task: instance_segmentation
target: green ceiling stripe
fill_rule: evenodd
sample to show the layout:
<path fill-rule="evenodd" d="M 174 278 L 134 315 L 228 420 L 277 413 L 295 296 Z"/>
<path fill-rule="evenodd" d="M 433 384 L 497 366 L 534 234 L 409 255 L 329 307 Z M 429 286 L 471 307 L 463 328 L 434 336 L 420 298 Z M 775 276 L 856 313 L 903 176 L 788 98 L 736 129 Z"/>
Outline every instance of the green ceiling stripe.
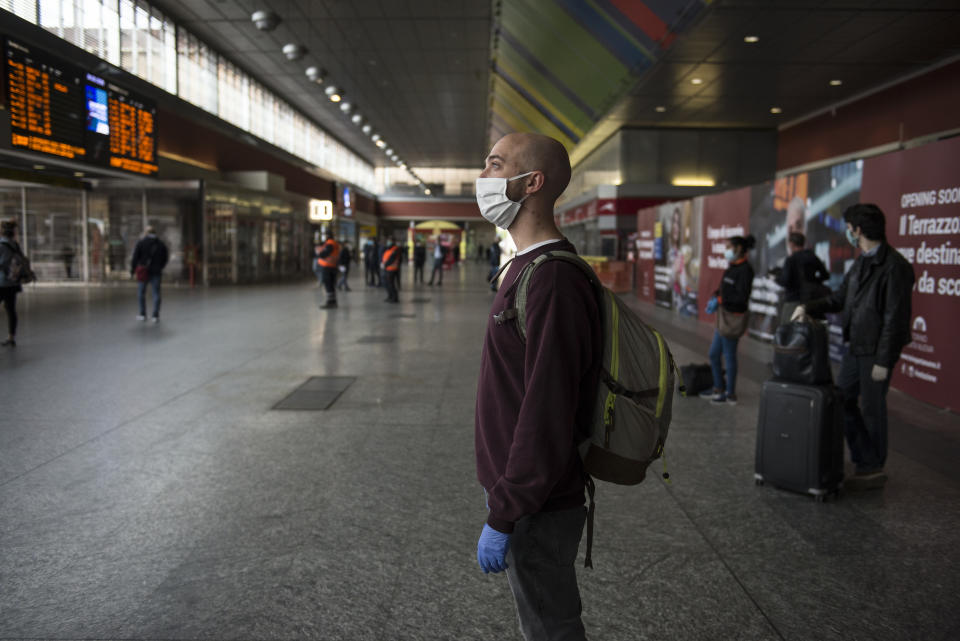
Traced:
<path fill-rule="evenodd" d="M 552 3 L 540 2 L 535 3 L 530 0 L 512 0 L 503 4 L 502 22 L 505 28 L 528 46 L 546 66 L 572 90 L 594 108 L 603 108 L 612 88 L 619 86 L 620 80 L 630 71 L 587 31 L 570 18 L 563 9 Z"/>
<path fill-rule="evenodd" d="M 514 80 L 508 72 L 500 64 L 495 64 L 493 71 L 502 79 L 524 100 L 525 109 L 527 105 L 535 110 L 549 121 L 572 140 L 579 141 L 580 136 L 573 132 L 570 127 L 553 112 L 542 104 L 540 100 L 523 86 Z"/>
<path fill-rule="evenodd" d="M 513 78 L 518 81 L 522 78 L 526 89 L 530 93 L 547 109 L 551 112 L 578 136 L 582 137 L 585 131 L 593 125 L 591 118 L 565 96 L 557 87 L 538 74 L 528 62 L 505 41 L 501 42 L 501 51 L 506 55 L 498 56 L 497 65 L 501 67 Z"/>
<path fill-rule="evenodd" d="M 499 87 L 498 96 L 503 102 L 526 121 L 535 127 L 530 131 L 537 131 L 553 137 L 564 142 L 569 141 L 571 146 L 576 143 L 564 132 L 531 105 L 522 95 L 518 93 L 501 78 L 497 77 L 495 83 Z"/>
<path fill-rule="evenodd" d="M 495 78 L 495 84 L 497 88 L 494 100 L 494 112 L 500 116 L 518 131 L 536 132 L 550 136 L 560 141 L 569 150 L 576 144 L 569 137 L 533 108 L 518 94 L 501 79 Z"/>

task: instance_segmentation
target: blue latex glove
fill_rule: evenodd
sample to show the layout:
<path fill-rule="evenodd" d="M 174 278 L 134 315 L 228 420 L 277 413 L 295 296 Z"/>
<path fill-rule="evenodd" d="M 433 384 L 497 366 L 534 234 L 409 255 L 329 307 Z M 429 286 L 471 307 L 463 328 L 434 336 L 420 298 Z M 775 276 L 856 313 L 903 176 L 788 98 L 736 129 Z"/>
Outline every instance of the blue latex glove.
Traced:
<path fill-rule="evenodd" d="M 716 312 L 718 307 L 718 300 L 715 296 L 710 298 L 706 305 L 705 312 L 708 314 L 712 314 Z"/>
<path fill-rule="evenodd" d="M 508 568 L 505 559 L 509 547 L 511 534 L 498 532 L 485 523 L 477 545 L 477 558 L 480 566 L 484 573 L 498 573 Z"/>

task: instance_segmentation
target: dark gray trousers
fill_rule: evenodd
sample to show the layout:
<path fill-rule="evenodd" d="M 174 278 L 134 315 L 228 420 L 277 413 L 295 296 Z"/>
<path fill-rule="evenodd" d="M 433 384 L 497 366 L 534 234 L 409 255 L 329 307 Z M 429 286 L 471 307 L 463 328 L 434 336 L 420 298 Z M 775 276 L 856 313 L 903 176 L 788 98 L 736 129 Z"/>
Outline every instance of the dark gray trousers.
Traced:
<path fill-rule="evenodd" d="M 523 517 L 515 525 L 506 559 L 508 580 L 515 599 L 521 631 L 526 641 L 586 641 L 585 632 L 581 617 L 582 609 L 575 568 L 578 551 L 586 516 L 586 507 L 578 507 L 574 509 L 552 512 L 543 512 Z"/>
<path fill-rule="evenodd" d="M 891 368 L 885 381 L 878 382 L 872 380 L 871 375 L 875 360 L 875 356 L 854 356 L 847 353 L 842 360 L 837 382 L 843 396 L 845 436 L 858 473 L 868 473 L 883 469 L 887 456 L 887 412 L 886 399 L 890 381 Z"/>

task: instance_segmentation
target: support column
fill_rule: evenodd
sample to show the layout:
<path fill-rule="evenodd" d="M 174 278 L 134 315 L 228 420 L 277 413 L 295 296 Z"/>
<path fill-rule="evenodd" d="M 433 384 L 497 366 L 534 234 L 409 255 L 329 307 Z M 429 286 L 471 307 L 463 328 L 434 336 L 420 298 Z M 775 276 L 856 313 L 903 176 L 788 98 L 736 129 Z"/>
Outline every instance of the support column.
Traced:
<path fill-rule="evenodd" d="M 21 249 L 24 254 L 27 254 L 29 250 L 29 245 L 27 235 L 27 205 L 26 188 L 21 186 L 21 225 L 20 243 Z"/>
<path fill-rule="evenodd" d="M 89 256 L 88 225 L 88 195 L 85 189 L 81 193 L 82 234 L 81 238 L 82 244 L 82 272 L 83 282 L 88 283 L 90 274 L 89 267 Z"/>

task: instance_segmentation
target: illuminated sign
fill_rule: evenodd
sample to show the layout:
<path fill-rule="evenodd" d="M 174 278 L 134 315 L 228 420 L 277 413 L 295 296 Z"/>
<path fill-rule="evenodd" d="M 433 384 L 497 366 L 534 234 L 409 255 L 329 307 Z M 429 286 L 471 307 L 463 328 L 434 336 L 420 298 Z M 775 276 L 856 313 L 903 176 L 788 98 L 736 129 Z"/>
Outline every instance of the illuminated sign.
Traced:
<path fill-rule="evenodd" d="M 8 38 L 6 42 L 6 79 L 11 129 L 10 146 L 149 176 L 158 173 L 156 153 L 156 108 L 153 103 L 90 73 L 84 74 L 70 65 Z"/>
<path fill-rule="evenodd" d="M 329 200 L 321 200 L 311 199 L 309 202 L 309 219 L 312 221 L 330 221 L 333 217 L 333 203 Z"/>

